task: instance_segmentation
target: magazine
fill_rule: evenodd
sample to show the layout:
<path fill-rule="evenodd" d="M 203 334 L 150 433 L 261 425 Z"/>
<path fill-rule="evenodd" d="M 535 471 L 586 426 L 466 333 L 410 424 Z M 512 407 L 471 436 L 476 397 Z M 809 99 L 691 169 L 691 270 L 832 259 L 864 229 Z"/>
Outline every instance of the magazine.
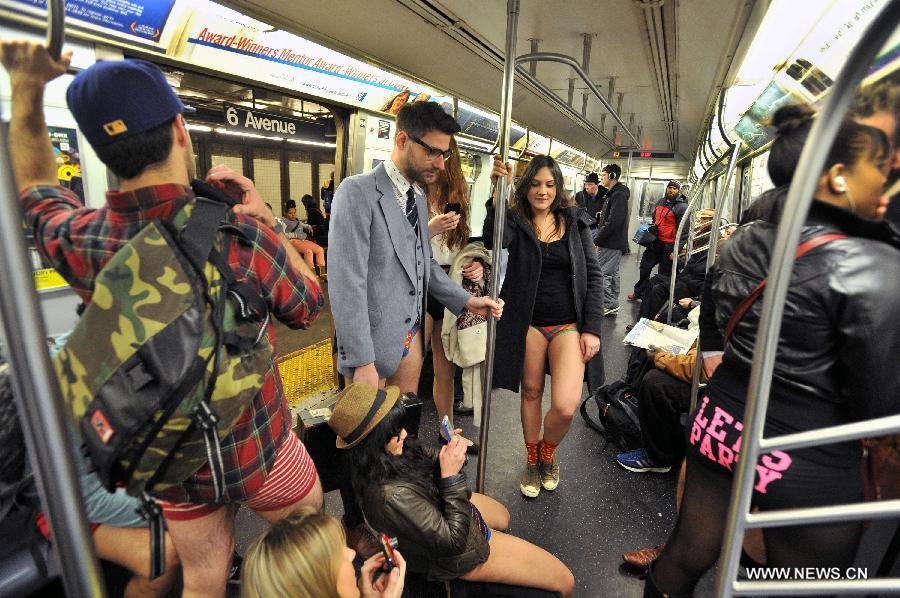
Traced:
<path fill-rule="evenodd" d="M 699 330 L 687 330 L 671 326 L 644 318 L 640 320 L 623 340 L 624 344 L 645 348 L 653 345 L 664 351 L 674 354 L 686 354 L 699 335 Z"/>

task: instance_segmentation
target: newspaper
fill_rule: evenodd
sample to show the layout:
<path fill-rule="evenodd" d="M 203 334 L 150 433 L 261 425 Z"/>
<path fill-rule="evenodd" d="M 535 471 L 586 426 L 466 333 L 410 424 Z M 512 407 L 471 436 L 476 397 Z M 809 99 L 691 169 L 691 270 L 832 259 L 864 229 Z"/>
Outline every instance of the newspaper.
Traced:
<path fill-rule="evenodd" d="M 652 345 L 672 354 L 686 354 L 699 335 L 699 330 L 686 330 L 643 318 L 637 323 L 623 340 L 624 344 L 640 347 L 645 349 Z"/>

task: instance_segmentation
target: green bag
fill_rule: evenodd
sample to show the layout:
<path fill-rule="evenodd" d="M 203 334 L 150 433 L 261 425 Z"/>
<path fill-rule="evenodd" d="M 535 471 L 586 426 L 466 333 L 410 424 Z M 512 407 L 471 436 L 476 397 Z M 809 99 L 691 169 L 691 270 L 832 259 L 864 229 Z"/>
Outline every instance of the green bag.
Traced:
<path fill-rule="evenodd" d="M 218 502 L 226 498 L 220 445 L 259 390 L 272 361 L 272 348 L 265 333 L 270 318 L 264 301 L 253 288 L 235 281 L 228 264 L 229 232 L 219 228 L 230 205 L 219 198 L 196 197 L 170 221 L 154 220 L 117 252 L 97 276 L 92 299 L 54 364 L 67 408 L 80 433 L 101 482 L 110 490 L 123 483 L 129 494 L 149 499 L 148 494 L 182 483 L 209 462 Z"/>

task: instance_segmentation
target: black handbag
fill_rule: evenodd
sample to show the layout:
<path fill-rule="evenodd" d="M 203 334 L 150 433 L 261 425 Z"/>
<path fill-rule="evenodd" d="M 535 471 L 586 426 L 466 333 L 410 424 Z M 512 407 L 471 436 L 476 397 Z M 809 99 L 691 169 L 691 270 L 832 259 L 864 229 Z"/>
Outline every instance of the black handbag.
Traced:
<path fill-rule="evenodd" d="M 650 247 L 658 239 L 658 226 L 654 224 L 642 224 L 637 230 L 633 238 L 634 242 L 644 247 Z"/>

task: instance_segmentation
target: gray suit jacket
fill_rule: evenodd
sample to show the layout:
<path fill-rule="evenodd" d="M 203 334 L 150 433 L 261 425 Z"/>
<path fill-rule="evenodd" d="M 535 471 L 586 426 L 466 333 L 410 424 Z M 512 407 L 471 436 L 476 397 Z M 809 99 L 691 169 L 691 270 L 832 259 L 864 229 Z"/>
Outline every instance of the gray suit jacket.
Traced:
<path fill-rule="evenodd" d="M 381 378 L 392 375 L 397 369 L 402 357 L 406 336 L 424 299 L 416 294 L 417 260 L 413 230 L 399 205 L 390 179 L 382 164 L 371 171 L 344 179 L 334 195 L 330 220 L 328 251 L 328 287 L 338 344 L 338 371 L 349 376 L 354 368 L 374 362 Z M 425 263 L 423 293 L 429 293 L 455 314 L 461 312 L 470 295 L 451 280 L 432 258 L 427 226 L 428 214 L 424 198 L 418 197 L 419 231 Z"/>

